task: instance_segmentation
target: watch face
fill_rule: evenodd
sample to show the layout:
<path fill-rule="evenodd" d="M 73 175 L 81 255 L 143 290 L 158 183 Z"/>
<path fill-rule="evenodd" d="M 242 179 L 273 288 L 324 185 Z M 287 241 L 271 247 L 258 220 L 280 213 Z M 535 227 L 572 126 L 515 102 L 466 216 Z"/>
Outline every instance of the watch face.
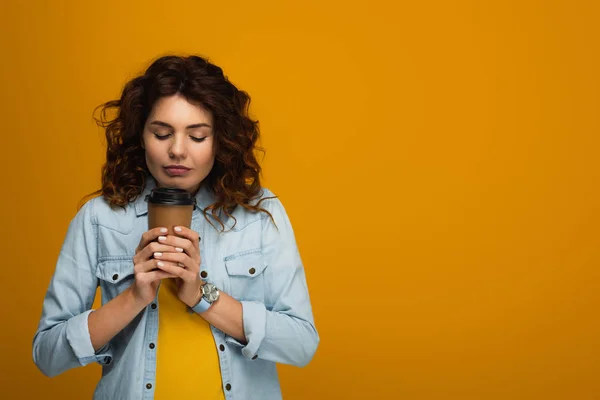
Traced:
<path fill-rule="evenodd" d="M 211 303 L 217 300 L 219 296 L 219 292 L 215 286 L 209 283 L 207 283 L 203 286 L 203 290 L 204 298 L 210 303 Z"/>
<path fill-rule="evenodd" d="M 211 303 L 217 300 L 219 296 L 219 294 L 217 290 L 215 288 L 215 290 L 207 294 L 207 298 L 206 296 L 207 301 Z"/>

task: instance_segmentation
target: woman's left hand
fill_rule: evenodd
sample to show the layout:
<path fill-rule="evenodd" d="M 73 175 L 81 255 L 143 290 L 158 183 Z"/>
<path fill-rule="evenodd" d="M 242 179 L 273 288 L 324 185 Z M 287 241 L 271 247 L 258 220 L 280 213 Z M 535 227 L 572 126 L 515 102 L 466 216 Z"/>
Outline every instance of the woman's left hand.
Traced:
<path fill-rule="evenodd" d="M 161 236 L 157 239 L 160 243 L 172 246 L 176 248 L 176 252 L 154 253 L 154 258 L 158 260 L 171 261 L 174 265 L 167 263 L 157 267 L 162 270 L 177 276 L 176 281 L 178 289 L 178 298 L 188 306 L 193 307 L 200 301 L 202 294 L 201 288 L 204 283 L 199 275 L 199 271 L 201 260 L 199 246 L 199 235 L 194 231 L 185 227 L 178 226 L 174 228 L 175 235 Z"/>

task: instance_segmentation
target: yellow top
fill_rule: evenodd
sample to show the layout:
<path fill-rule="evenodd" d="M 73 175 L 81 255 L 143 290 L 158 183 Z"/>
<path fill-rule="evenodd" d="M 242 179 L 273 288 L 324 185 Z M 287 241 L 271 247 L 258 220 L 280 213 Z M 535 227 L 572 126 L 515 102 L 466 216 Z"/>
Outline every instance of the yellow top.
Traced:
<path fill-rule="evenodd" d="M 181 400 L 195 399 L 212 400 L 224 400 L 219 362 L 216 346 L 208 323 L 195 313 L 189 313 L 186 305 L 178 299 L 176 292 L 177 288 L 174 279 L 164 279 L 160 286 L 158 298 L 159 306 L 159 324 L 157 349 L 157 361 L 155 399 L 162 400 L 176 399 Z"/>

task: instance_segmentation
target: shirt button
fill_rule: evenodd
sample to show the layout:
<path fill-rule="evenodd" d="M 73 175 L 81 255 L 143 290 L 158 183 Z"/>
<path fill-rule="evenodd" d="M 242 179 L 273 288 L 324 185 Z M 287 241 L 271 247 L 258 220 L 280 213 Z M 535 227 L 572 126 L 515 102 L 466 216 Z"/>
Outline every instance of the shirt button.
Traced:
<path fill-rule="evenodd" d="M 156 309 L 157 307 L 158 306 L 154 303 L 152 303 L 151 306 L 152 309 Z"/>
<path fill-rule="evenodd" d="M 155 344 L 154 343 L 150 343 L 149 346 L 150 349 L 154 349 L 155 348 Z"/>
<path fill-rule="evenodd" d="M 230 391 L 231 389 L 231 385 L 230 384 L 226 384 L 225 388 L 226 388 L 227 391 Z"/>
<path fill-rule="evenodd" d="M 223 351 L 225 350 L 225 347 L 222 343 L 219 347 L 220 350 Z"/>
<path fill-rule="evenodd" d="M 112 279 L 116 281 L 119 277 L 119 275 L 118 274 L 114 274 L 112 277 Z"/>
<path fill-rule="evenodd" d="M 256 271 L 255 268 L 250 268 L 249 272 L 252 276 Z"/>
<path fill-rule="evenodd" d="M 200 275 L 202 278 L 207 278 L 208 274 L 206 271 L 202 271 Z"/>
<path fill-rule="evenodd" d="M 106 356 L 104 359 L 104 361 L 106 364 L 110 364 L 112 360 L 112 359 L 110 356 Z"/>
<path fill-rule="evenodd" d="M 256 360 L 258 357 L 258 355 L 254 355 L 252 358 L 252 360 Z"/>
<path fill-rule="evenodd" d="M 151 383 L 147 383 L 146 386 L 147 389 L 151 389 L 152 388 L 152 384 Z"/>

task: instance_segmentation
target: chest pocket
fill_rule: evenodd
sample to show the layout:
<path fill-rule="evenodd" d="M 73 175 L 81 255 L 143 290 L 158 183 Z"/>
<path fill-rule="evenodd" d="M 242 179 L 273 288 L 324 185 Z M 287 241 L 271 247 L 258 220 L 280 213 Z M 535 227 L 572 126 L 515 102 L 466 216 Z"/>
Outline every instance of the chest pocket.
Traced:
<path fill-rule="evenodd" d="M 98 278 L 102 293 L 103 304 L 115 297 L 131 285 L 134 279 L 134 274 L 133 261 L 126 259 L 122 259 L 118 260 L 110 260 L 100 261 L 96 269 L 96 277 Z"/>
<path fill-rule="evenodd" d="M 240 301 L 257 301 L 264 302 L 265 296 L 265 291 L 264 272 L 266 267 L 262 253 L 257 249 L 256 251 L 225 257 L 225 264 L 231 287 L 231 296 Z"/>

